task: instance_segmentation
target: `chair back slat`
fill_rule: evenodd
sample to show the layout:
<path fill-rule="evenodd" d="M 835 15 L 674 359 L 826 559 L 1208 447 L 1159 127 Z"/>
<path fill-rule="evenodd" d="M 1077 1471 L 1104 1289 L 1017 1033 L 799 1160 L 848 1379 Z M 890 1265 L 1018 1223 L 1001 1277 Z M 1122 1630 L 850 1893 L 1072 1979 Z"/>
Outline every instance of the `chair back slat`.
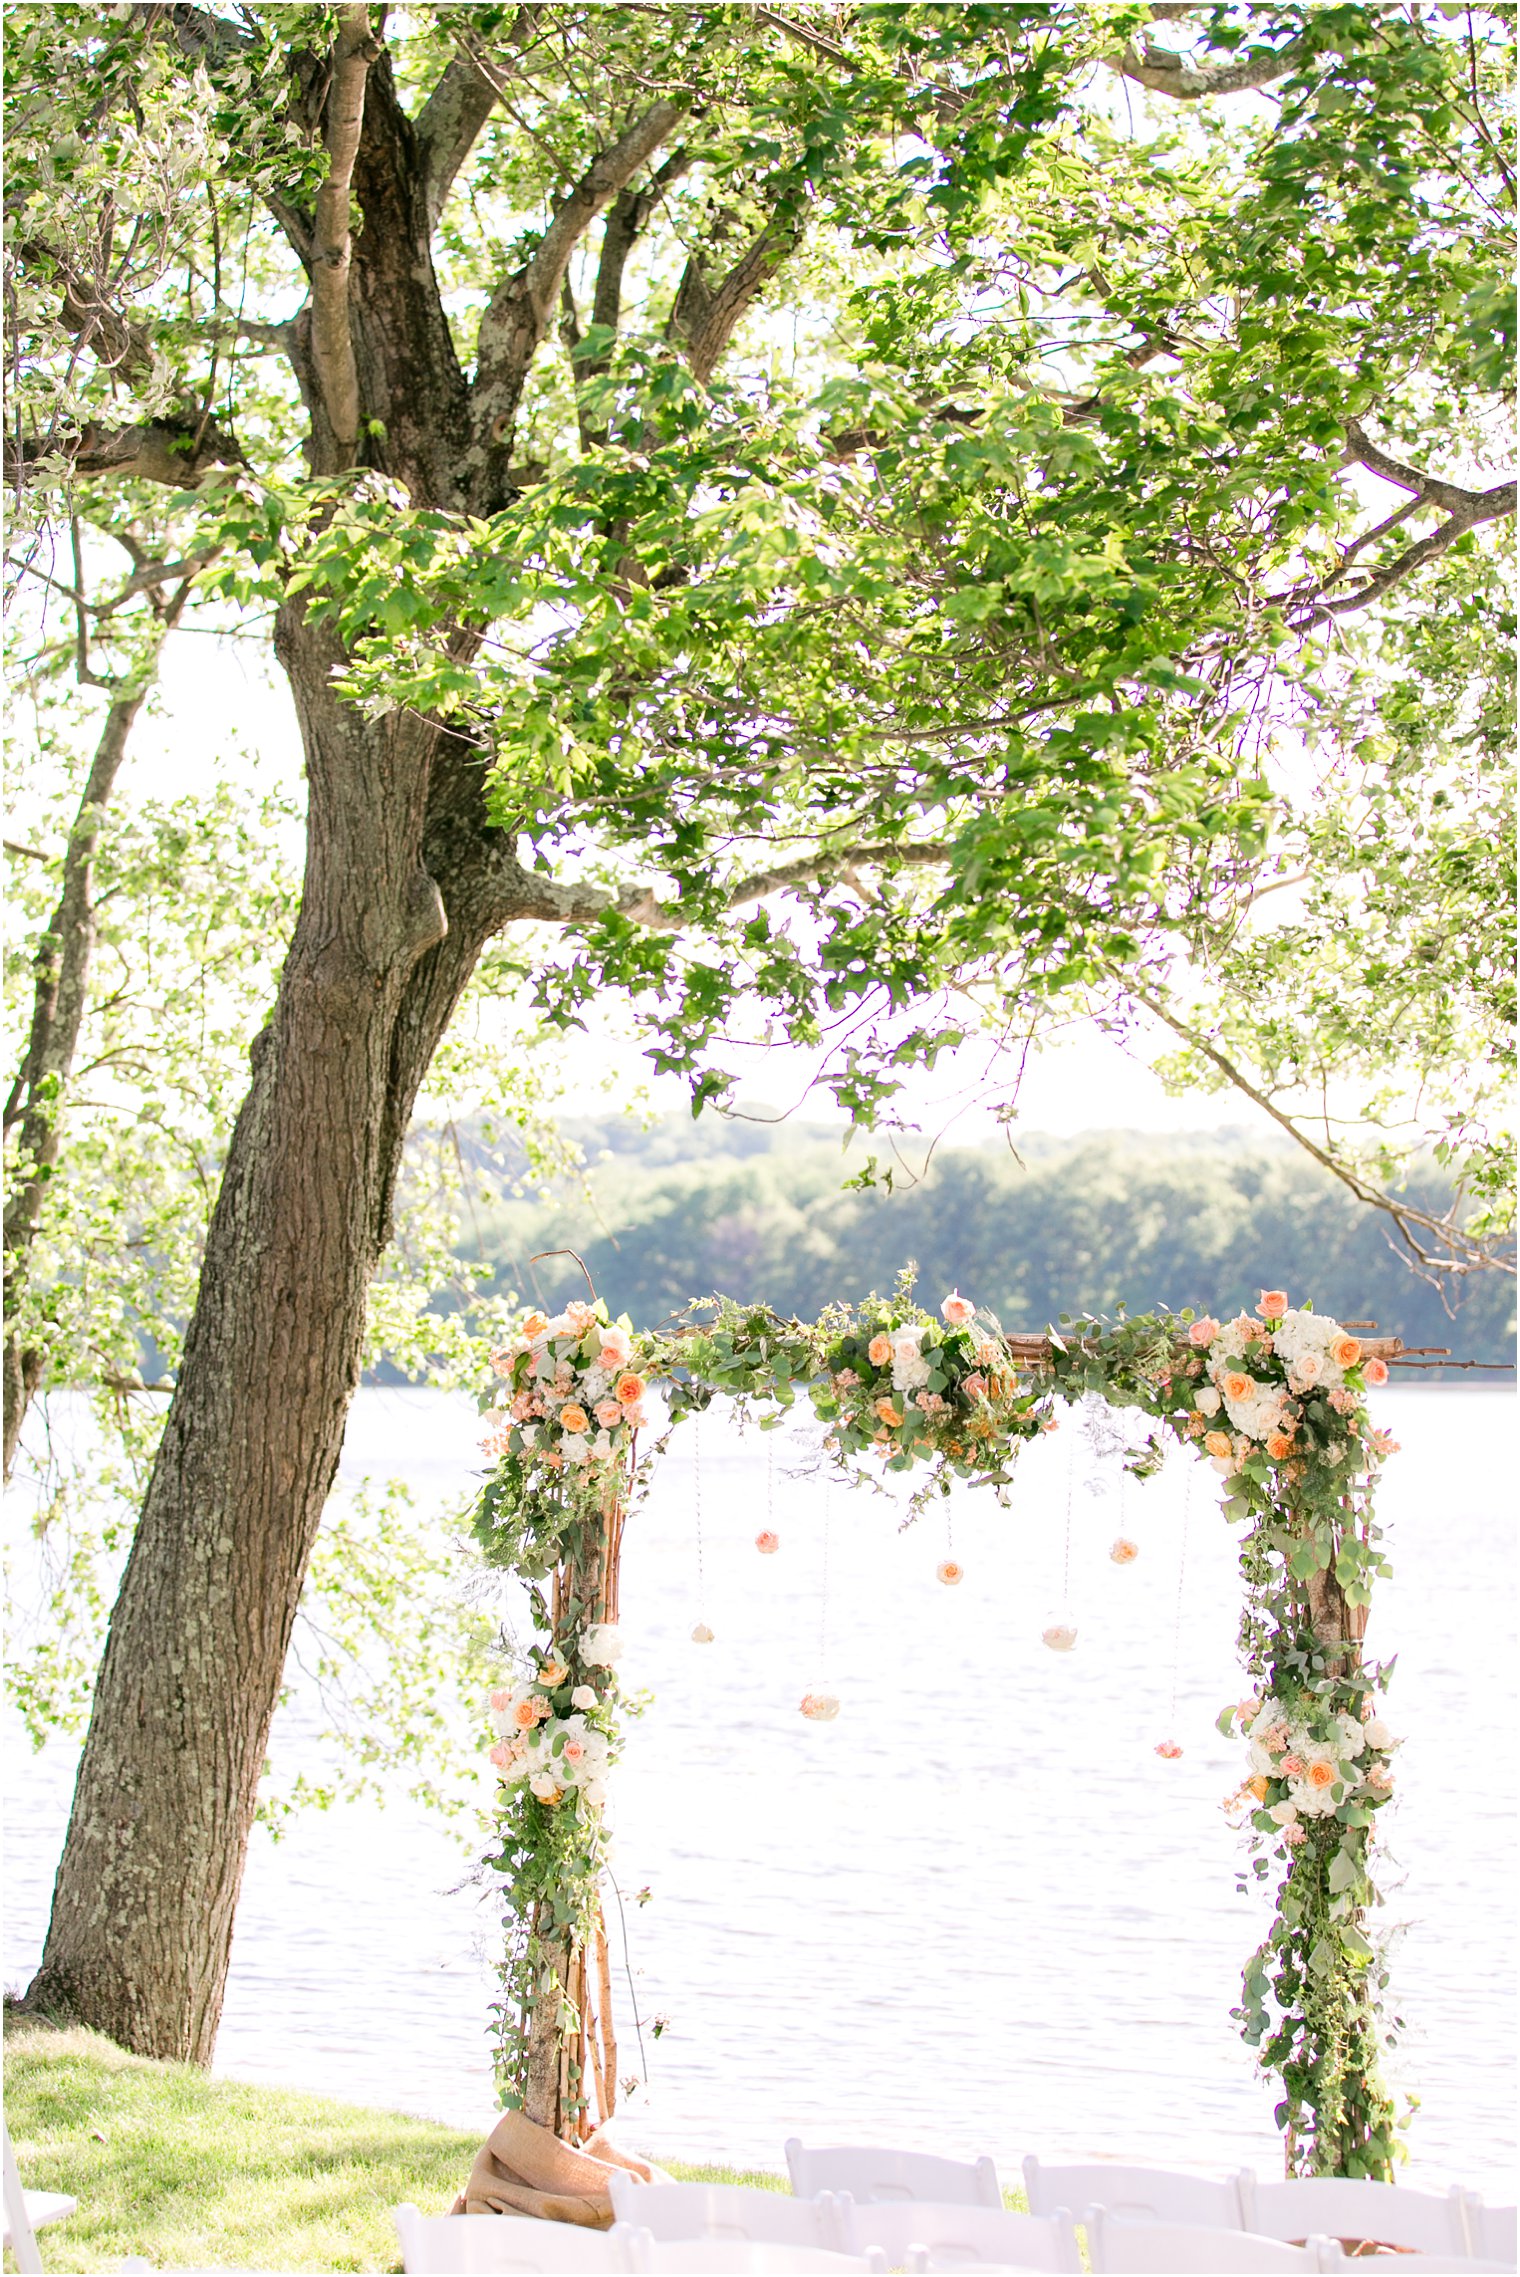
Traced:
<path fill-rule="evenodd" d="M 1312 2233 L 1429 2254 L 1466 2254 L 1469 2250 L 1459 2190 L 1442 2196 L 1375 2181 L 1328 2177 L 1262 2183 L 1248 2169 L 1237 2176 L 1244 2226 L 1258 2234 L 1282 2240 L 1299 2241 Z"/>
<path fill-rule="evenodd" d="M 920 2251 L 923 2257 L 919 2265 L 928 2270 L 974 2269 L 986 2265 L 1062 2273 L 1077 2277 L 1083 2267 L 1070 2215 L 1064 2211 L 1045 2218 L 975 2205 L 920 2202 L 856 2205 L 847 2197 L 841 2200 L 843 2241 L 847 2250 L 859 2252 L 873 2245 L 882 2248 L 890 2264 L 913 2266 Z"/>
<path fill-rule="evenodd" d="M 425 2216 L 413 2205 L 401 2205 L 393 2211 L 407 2277 L 509 2277 L 555 2277 L 555 2273 L 578 2273 L 578 2277 L 593 2277 L 602 2272 L 625 2273 L 630 2267 L 626 2224 L 605 2232 L 587 2226 L 514 2216 L 478 2215 Z"/>
<path fill-rule="evenodd" d="M 984 2155 L 966 2163 L 930 2154 L 871 2146 L 811 2148 L 791 2137 L 784 2148 L 795 2195 L 810 2199 L 825 2191 L 848 2194 L 858 2203 L 925 2202 L 982 2205 L 1001 2211 L 1003 2195 L 992 2159 Z"/>
<path fill-rule="evenodd" d="M 629 2172 L 614 2171 L 609 2184 L 614 2212 L 619 2220 L 647 2231 L 658 2240 L 724 2239 L 845 2251 L 836 2200 L 831 2193 L 808 2199 L 741 2185 L 644 2184 Z"/>
<path fill-rule="evenodd" d="M 656 2240 L 647 2229 L 630 2232 L 629 2266 L 635 2277 L 886 2277 L 886 2257 L 878 2251 L 861 2255 L 840 2254 L 815 2247 L 794 2246 L 731 2238 Z"/>
<path fill-rule="evenodd" d="M 1244 2227 L 1235 2179 L 1220 2180 L 1145 2166 L 1098 2164 L 1046 2165 L 1033 2156 L 1024 2158 L 1023 2169 L 1030 2213 L 1047 2215 L 1061 2206 L 1076 2208 L 1098 2203 L 1120 2218 L 1172 2222 L 1223 2229 Z"/>
<path fill-rule="evenodd" d="M 1347 2263 L 1333 2240 L 1313 2238 L 1298 2246 L 1235 2229 L 1212 2229 L 1202 2225 L 1117 2216 L 1100 2205 L 1089 2207 L 1084 2217 L 1091 2268 L 1100 2277 L 1269 2277 L 1278 2272 L 1310 2273 L 1343 2270 Z"/>

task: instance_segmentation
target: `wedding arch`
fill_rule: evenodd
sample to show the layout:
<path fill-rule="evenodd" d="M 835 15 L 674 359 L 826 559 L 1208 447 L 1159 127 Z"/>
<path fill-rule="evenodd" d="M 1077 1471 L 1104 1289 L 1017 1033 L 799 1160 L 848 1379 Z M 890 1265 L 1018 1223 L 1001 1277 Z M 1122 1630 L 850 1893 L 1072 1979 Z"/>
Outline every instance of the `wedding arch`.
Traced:
<path fill-rule="evenodd" d="M 906 1274 L 891 1297 L 829 1308 L 812 1324 L 716 1298 L 661 1334 L 639 1334 L 596 1301 L 529 1315 L 492 1360 L 486 1451 L 493 1465 L 472 1520 L 484 1556 L 526 1580 L 537 1639 L 524 1663 L 490 1697 L 500 1828 L 488 1863 L 499 1877 L 507 1939 L 497 2017 L 497 2077 L 503 2103 L 573 2141 L 615 2107 L 618 2067 L 601 1886 L 606 1785 L 619 1748 L 618 1587 L 624 1525 L 673 1429 L 719 1396 L 779 1416 L 804 1399 L 825 1428 L 824 1457 L 840 1472 L 920 1473 L 909 1515 L 965 1480 L 1007 1497 L 1021 1444 L 1056 1426 L 1056 1407 L 1094 1394 L 1151 1420 L 1126 1464 L 1139 1477 L 1160 1469 L 1168 1437 L 1212 1463 L 1224 1483 L 1223 1517 L 1240 1529 L 1242 1699 L 1218 1718 L 1246 1751 L 1236 1804 L 1260 1881 L 1277 1876 L 1272 1926 L 1244 1968 L 1241 2034 L 1283 2089 L 1276 2110 L 1289 2174 L 1390 2178 L 1399 2151 L 1395 2110 L 1380 2073 L 1380 2000 L 1388 1974 L 1370 1927 L 1373 1825 L 1392 1790 L 1395 1739 L 1379 1712 L 1383 1672 L 1362 1653 L 1372 1582 L 1388 1570 L 1372 1508 L 1378 1471 L 1395 1444 L 1370 1422 L 1365 1395 L 1405 1349 L 1397 1337 L 1367 1338 L 1277 1291 L 1264 1291 L 1255 1312 L 1224 1323 L 1186 1311 L 1071 1323 L 1039 1335 L 1013 1335 L 956 1291 L 932 1314 L 915 1304 Z M 825 1720 L 838 1712 L 832 1695 L 805 1694 L 801 1712 Z M 646 1397 L 658 1385 L 667 1417 L 652 1439 Z"/>

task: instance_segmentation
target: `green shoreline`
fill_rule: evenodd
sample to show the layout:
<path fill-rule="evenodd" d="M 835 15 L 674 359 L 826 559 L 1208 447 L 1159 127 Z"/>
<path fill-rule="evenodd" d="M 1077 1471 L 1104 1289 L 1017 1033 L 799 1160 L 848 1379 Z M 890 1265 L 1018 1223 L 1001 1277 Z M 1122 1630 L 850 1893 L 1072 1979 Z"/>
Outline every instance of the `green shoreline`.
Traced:
<path fill-rule="evenodd" d="M 135 2058 L 99 2034 L 7 2015 L 5 2038 L 5 2112 L 25 2185 L 76 2197 L 78 2214 L 38 2234 L 43 2269 L 58 2276 L 111 2271 L 135 2254 L 163 2267 L 236 2268 L 275 2272 L 399 2271 L 401 2263 L 390 2209 L 408 2200 L 430 2213 L 448 2210 L 482 2138 L 430 2121 L 293 2090 L 212 2077 L 193 2066 Z M 679 2178 L 787 2189 L 784 2175 L 664 2162 Z"/>

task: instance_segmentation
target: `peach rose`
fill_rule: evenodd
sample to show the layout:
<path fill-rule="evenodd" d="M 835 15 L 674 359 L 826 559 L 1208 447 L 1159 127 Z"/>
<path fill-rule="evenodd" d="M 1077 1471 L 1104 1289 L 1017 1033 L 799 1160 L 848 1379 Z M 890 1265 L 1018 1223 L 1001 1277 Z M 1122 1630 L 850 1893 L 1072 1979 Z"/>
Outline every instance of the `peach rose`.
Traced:
<path fill-rule="evenodd" d="M 936 1578 L 943 1584 L 950 1586 L 958 1585 L 963 1577 L 963 1567 L 951 1558 L 941 1562 L 936 1569 Z"/>
<path fill-rule="evenodd" d="M 1206 1434 L 1203 1443 L 1207 1452 L 1216 1459 L 1227 1459 L 1233 1452 L 1233 1445 L 1228 1433 L 1216 1430 Z"/>
<path fill-rule="evenodd" d="M 558 1419 L 562 1430 L 582 1435 L 590 1430 L 590 1420 L 584 1409 L 572 1401 L 561 1408 Z"/>
<path fill-rule="evenodd" d="M 1312 1789 L 1323 1791 L 1336 1783 L 1337 1771 L 1334 1764 L 1323 1759 L 1317 1759 L 1308 1766 L 1307 1782 Z"/>
<path fill-rule="evenodd" d="M 488 1752 L 488 1759 L 497 1769 L 506 1771 L 516 1759 L 516 1752 L 511 1743 L 502 1740 L 495 1743 Z"/>
<path fill-rule="evenodd" d="M 608 1430 L 615 1428 L 623 1420 L 623 1412 L 617 1400 L 603 1400 L 597 1404 L 595 1411 L 597 1421 Z"/>
<path fill-rule="evenodd" d="M 1250 1397 L 1256 1380 L 1244 1372 L 1236 1370 L 1227 1372 L 1220 1381 L 1220 1388 L 1225 1398 L 1237 1402 L 1242 1402 Z"/>
<path fill-rule="evenodd" d="M 1269 1321 L 1281 1318 L 1288 1308 L 1288 1297 L 1286 1292 L 1275 1290 L 1263 1290 L 1260 1295 L 1255 1309 L 1264 1319 Z"/>
<path fill-rule="evenodd" d="M 1207 1348 L 1219 1334 L 1220 1323 L 1215 1319 L 1207 1316 L 1193 1322 L 1188 1330 L 1188 1338 L 1190 1343 L 1197 1348 Z"/>
<path fill-rule="evenodd" d="M 500 1689 L 492 1691 L 489 1695 L 489 1704 L 492 1711 L 498 1713 L 506 1713 L 512 1704 L 512 1691 Z"/>
<path fill-rule="evenodd" d="M 1278 1768 L 1283 1777 L 1297 1777 L 1304 1775 L 1305 1767 L 1303 1759 L 1295 1753 L 1287 1753 L 1283 1758 Z"/>
<path fill-rule="evenodd" d="M 755 1539 L 755 1547 L 762 1554 L 768 1555 L 775 1554 L 779 1548 L 779 1537 L 774 1531 L 766 1530 L 759 1533 Z"/>
<path fill-rule="evenodd" d="M 1387 1365 L 1380 1357 L 1371 1356 L 1363 1364 L 1363 1381 L 1370 1386 L 1384 1386 L 1389 1380 L 1389 1371 Z"/>
<path fill-rule="evenodd" d="M 1265 1443 L 1266 1451 L 1272 1460 L 1283 1461 L 1291 1455 L 1293 1443 L 1291 1435 L 1280 1431 L 1268 1433 Z"/>
<path fill-rule="evenodd" d="M 1354 1367 L 1361 1358 L 1361 1346 L 1359 1340 L 1350 1334 L 1343 1333 L 1334 1339 L 1330 1348 L 1330 1355 L 1335 1364 L 1343 1369 Z"/>
<path fill-rule="evenodd" d="M 965 1326 L 975 1317 L 975 1304 L 955 1291 L 945 1298 L 940 1309 L 943 1318 L 947 1324 L 953 1327 Z"/>
<path fill-rule="evenodd" d="M 889 1365 L 893 1358 L 893 1346 L 890 1337 L 883 1333 L 873 1337 L 868 1346 L 868 1358 L 873 1366 L 882 1367 Z"/>
<path fill-rule="evenodd" d="M 632 1358 L 632 1343 L 627 1333 L 618 1327 L 602 1330 L 598 1364 L 607 1372 L 626 1367 Z"/>
<path fill-rule="evenodd" d="M 523 1731 L 532 1730 L 550 1711 L 549 1703 L 541 1698 L 524 1698 L 517 1701 L 512 1710 L 512 1720 L 517 1729 Z"/>
<path fill-rule="evenodd" d="M 874 1402 L 874 1412 L 882 1421 L 892 1427 L 900 1427 L 904 1419 L 902 1412 L 895 1408 L 891 1400 L 884 1397 Z"/>
<path fill-rule="evenodd" d="M 1112 1543 L 1109 1553 L 1110 1560 L 1120 1565 L 1125 1565 L 1137 1559 L 1140 1553 L 1138 1546 L 1133 1540 L 1121 1536 Z"/>
<path fill-rule="evenodd" d="M 645 1380 L 635 1372 L 630 1370 L 619 1376 L 615 1386 L 617 1400 L 625 1407 L 636 1405 L 642 1398 L 646 1389 Z"/>

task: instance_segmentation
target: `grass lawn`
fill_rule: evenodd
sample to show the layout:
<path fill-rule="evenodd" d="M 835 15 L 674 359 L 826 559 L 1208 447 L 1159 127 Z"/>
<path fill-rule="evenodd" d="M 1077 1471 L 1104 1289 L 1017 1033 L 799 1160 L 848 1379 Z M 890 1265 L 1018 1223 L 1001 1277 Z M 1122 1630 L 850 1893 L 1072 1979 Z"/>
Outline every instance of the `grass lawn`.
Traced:
<path fill-rule="evenodd" d="M 137 2254 L 162 2267 L 234 2267 L 275 2272 L 400 2270 L 391 2207 L 408 2200 L 430 2213 L 448 2210 L 482 2137 L 400 2114 L 354 2107 L 323 2096 L 211 2078 L 193 2067 L 134 2058 L 98 2034 L 6 2019 L 5 2110 L 24 2183 L 31 2188 L 68 2193 L 80 2201 L 77 2215 L 38 2234 L 45 2272 L 100 2273 Z M 726 2168 L 673 2166 L 679 2177 L 786 2189 L 785 2177 Z"/>

